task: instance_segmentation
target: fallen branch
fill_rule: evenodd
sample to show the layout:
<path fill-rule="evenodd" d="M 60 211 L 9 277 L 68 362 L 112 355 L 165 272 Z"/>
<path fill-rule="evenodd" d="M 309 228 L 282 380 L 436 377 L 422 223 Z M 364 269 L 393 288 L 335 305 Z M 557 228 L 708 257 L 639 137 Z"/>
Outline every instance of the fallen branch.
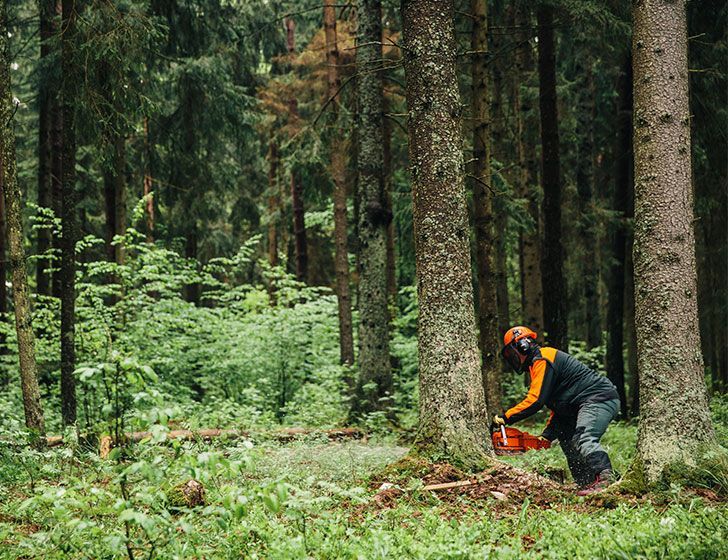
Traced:
<path fill-rule="evenodd" d="M 477 481 L 467 480 L 457 481 L 445 483 L 434 484 L 428 485 L 423 487 L 422 490 L 429 490 L 434 491 L 460 487 L 469 486 L 477 483 Z"/>

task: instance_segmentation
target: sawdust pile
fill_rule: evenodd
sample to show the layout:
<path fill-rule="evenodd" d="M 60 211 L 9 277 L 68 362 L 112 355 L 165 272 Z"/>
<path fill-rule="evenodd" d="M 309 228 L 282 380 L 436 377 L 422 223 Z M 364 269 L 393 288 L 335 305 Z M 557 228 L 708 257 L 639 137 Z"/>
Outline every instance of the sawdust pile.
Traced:
<path fill-rule="evenodd" d="M 492 466 L 480 473 L 468 474 L 447 463 L 432 463 L 424 459 L 408 455 L 372 477 L 370 487 L 377 492 L 370 503 L 370 509 L 381 510 L 395 507 L 402 499 L 427 500 L 436 499 L 446 504 L 470 502 L 476 504 L 488 501 L 495 509 L 517 511 L 526 500 L 539 507 L 548 508 L 554 504 L 562 502 L 565 495 L 573 495 L 573 488 L 563 486 L 549 479 L 495 460 Z M 447 488 L 449 482 L 454 486 Z"/>

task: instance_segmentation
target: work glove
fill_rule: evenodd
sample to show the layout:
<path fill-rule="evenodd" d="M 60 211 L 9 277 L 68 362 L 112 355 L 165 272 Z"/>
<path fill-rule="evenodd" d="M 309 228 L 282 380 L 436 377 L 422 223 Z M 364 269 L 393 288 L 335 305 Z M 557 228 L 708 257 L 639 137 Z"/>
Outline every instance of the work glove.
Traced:
<path fill-rule="evenodd" d="M 506 422 L 505 418 L 497 414 L 493 416 L 493 423 L 498 426 L 504 425 L 507 423 Z"/>

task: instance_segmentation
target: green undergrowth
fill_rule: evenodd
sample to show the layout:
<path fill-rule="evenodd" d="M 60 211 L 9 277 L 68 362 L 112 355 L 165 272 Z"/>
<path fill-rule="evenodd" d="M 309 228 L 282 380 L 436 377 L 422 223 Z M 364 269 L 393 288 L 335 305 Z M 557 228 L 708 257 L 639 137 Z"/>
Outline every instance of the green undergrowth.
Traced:
<path fill-rule="evenodd" d="M 658 502 L 621 502 L 605 509 L 573 496 L 551 506 L 537 503 L 538 495 L 519 497 L 518 503 L 454 496 L 447 500 L 431 496 L 426 500 L 395 499 L 387 508 L 375 507 L 379 491 L 374 482 L 404 483 L 431 475 L 432 463 L 406 454 L 408 449 L 380 441 L 335 443 L 311 438 L 283 445 L 270 441 L 175 442 L 167 446 L 144 444 L 135 446 L 124 461 L 105 460 L 67 447 L 41 452 L 0 447 L 0 558 L 268 558 L 277 559 L 300 558 L 522 558 L 527 554 L 542 558 L 715 558 L 728 553 L 728 507 L 695 496 L 687 500 L 680 496 Z M 183 501 L 170 498 L 171 492 L 193 478 L 204 486 L 204 504 L 186 508 Z M 537 459 L 522 457 L 523 464 Z"/>

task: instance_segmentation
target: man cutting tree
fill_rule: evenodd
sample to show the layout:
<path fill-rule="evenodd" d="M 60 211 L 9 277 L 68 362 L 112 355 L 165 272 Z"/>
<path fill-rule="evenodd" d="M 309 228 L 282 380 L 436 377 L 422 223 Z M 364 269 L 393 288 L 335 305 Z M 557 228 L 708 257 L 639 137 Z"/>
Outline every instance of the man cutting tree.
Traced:
<path fill-rule="evenodd" d="M 614 479 L 611 460 L 599 441 L 621 406 L 616 388 L 610 381 L 565 352 L 549 347 L 540 347 L 535 340 L 538 335 L 527 327 L 517 326 L 505 332 L 502 356 L 517 373 L 528 371 L 530 376 L 530 389 L 525 399 L 502 414 L 494 416 L 493 420 L 496 425 L 513 424 L 533 415 L 545 405 L 553 412 L 541 437 L 550 441 L 558 439 L 565 455 L 574 480 L 580 488 L 577 495 L 587 495 L 605 489 Z"/>

